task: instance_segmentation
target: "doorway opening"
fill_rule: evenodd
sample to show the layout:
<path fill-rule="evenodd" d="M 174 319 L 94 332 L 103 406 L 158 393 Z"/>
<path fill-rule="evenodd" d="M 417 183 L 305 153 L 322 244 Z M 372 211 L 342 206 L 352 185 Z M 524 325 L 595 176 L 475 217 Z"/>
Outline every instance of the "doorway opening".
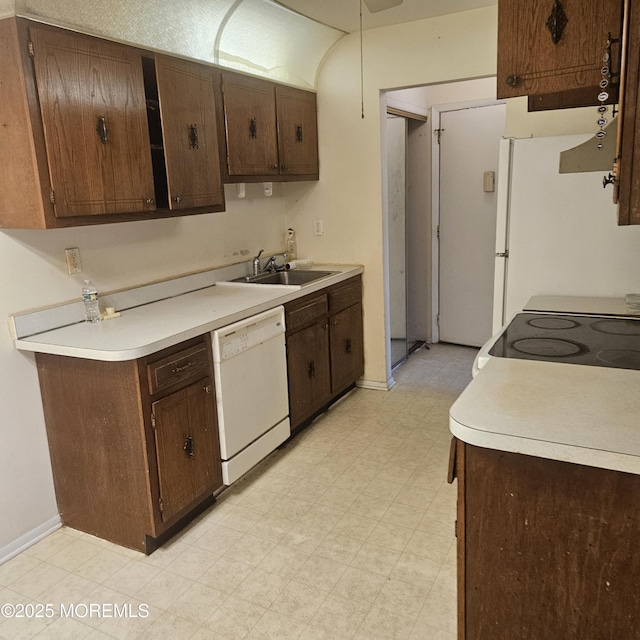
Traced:
<path fill-rule="evenodd" d="M 422 242 L 426 241 L 426 207 L 428 192 L 425 179 L 416 180 L 415 166 L 424 167 L 427 149 L 423 139 L 430 135 L 426 117 L 392 111 L 387 113 L 387 184 L 388 216 L 388 284 L 391 369 L 403 362 L 415 351 L 427 343 L 426 321 L 428 309 L 424 304 L 428 297 L 428 283 L 421 275 L 426 267 L 425 255 L 421 248 Z"/>
<path fill-rule="evenodd" d="M 466 249 L 459 246 L 445 252 L 446 263 L 441 265 L 440 244 L 444 233 L 450 234 L 451 225 L 440 218 L 441 196 L 458 191 L 470 191 L 472 203 L 488 201 L 484 173 L 497 174 L 497 154 L 495 166 L 483 161 L 475 169 L 473 191 L 464 185 L 462 179 L 441 185 L 441 167 L 440 146 L 445 127 L 440 124 L 442 117 L 448 118 L 449 112 L 500 104 L 495 98 L 495 77 L 384 92 L 383 104 L 388 109 L 383 124 L 383 156 L 385 167 L 385 230 L 386 258 L 387 362 L 388 372 L 406 360 L 413 350 L 440 340 L 469 344 L 464 337 L 445 340 L 447 333 L 441 338 L 442 321 L 450 321 L 441 317 L 442 295 L 451 289 L 450 283 L 441 281 L 442 271 L 456 272 L 464 263 Z M 495 246 L 495 220 L 489 251 L 483 243 L 483 261 L 494 260 Z M 493 279 L 485 292 L 483 284 L 478 293 L 483 302 L 488 300 L 490 310 L 493 293 Z M 477 144 L 475 132 L 472 128 L 462 155 L 467 156 L 469 148 Z M 477 316 L 475 308 L 465 321 L 472 327 Z M 475 215 L 467 205 L 462 205 L 470 220 Z M 454 309 L 453 317 L 460 318 L 466 311 Z M 504 122 L 496 140 L 496 150 L 502 135 Z M 458 124 L 452 121 L 448 129 L 457 129 Z M 470 259 L 472 266 L 478 260 Z"/>

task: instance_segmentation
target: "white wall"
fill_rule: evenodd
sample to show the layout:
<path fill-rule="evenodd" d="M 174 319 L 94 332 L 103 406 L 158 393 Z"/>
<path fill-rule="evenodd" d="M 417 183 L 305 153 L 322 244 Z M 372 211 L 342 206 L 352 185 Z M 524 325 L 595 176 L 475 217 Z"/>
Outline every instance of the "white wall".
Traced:
<path fill-rule="evenodd" d="M 386 214 L 386 192 L 382 182 L 384 149 L 381 140 L 382 125 L 385 117 L 380 94 L 384 90 L 494 75 L 496 70 L 497 8 L 491 7 L 467 12 L 364 32 L 364 96 L 365 118 L 360 117 L 359 35 L 344 36 L 329 52 L 317 79 L 320 168 L 320 182 L 307 192 L 291 184 L 286 187 L 288 221 L 296 230 L 301 254 L 307 254 L 316 260 L 356 262 L 364 265 L 365 380 L 384 386 L 391 375 L 384 356 L 386 331 L 383 256 L 383 218 Z M 325 236 L 318 237 L 312 234 L 314 219 L 324 219 Z"/>
<path fill-rule="evenodd" d="M 22 310 L 78 298 L 83 277 L 91 277 L 100 291 L 113 290 L 250 259 L 262 247 L 266 253 L 284 250 L 285 218 L 282 185 L 274 184 L 274 197 L 265 198 L 261 185 L 247 185 L 247 199 L 237 200 L 234 187 L 226 187 L 227 212 L 178 218 L 94 226 L 60 230 L 30 230 L 0 231 L 0 316 L 4 317 Z M 0 514 L 0 559 L 11 551 L 10 544 L 57 515 L 34 355 L 16 351 L 6 328 L 0 331 Z M 65 273 L 63 248 L 76 246 L 80 249 L 83 273 L 71 276 Z"/>

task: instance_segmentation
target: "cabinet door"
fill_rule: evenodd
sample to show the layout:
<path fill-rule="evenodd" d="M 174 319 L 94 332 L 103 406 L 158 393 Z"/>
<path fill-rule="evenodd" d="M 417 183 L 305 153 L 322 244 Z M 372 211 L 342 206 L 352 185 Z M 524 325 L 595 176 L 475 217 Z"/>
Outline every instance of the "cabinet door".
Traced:
<path fill-rule="evenodd" d="M 156 71 L 164 145 L 170 209 L 176 210 L 213 205 L 220 205 L 224 202 L 220 168 L 214 90 L 214 69 L 200 64 L 156 55 Z"/>
<path fill-rule="evenodd" d="M 52 186 L 55 215 L 59 217 L 151 211 L 155 210 L 154 188 L 147 121 L 141 58 L 136 49 L 83 36 L 33 27 L 30 31 L 34 50 L 34 64 Z"/>
<path fill-rule="evenodd" d="M 498 60 L 497 97 L 502 98 L 536 94 L 546 94 L 593 88 L 592 101 L 584 104 L 597 104 L 603 57 L 609 32 L 615 38 L 620 38 L 622 29 L 622 0 L 504 0 L 500 0 L 498 12 Z M 620 52 L 619 44 L 615 44 L 612 53 L 614 60 L 619 60 Z M 616 62 L 613 66 L 613 71 L 618 73 L 620 65 Z"/>
<path fill-rule="evenodd" d="M 332 394 L 338 393 L 346 388 L 362 375 L 364 371 L 363 342 L 362 305 L 359 303 L 350 307 L 330 318 L 330 345 L 331 367 L 331 380 Z"/>
<path fill-rule="evenodd" d="M 619 202 L 618 219 L 618 225 L 640 225 L 640 66 L 640 7 L 637 3 L 630 6 L 628 37 L 628 55 L 626 69 L 623 102 L 618 124 L 621 129 L 621 146 L 618 150 L 618 159 L 619 163 L 618 180 L 614 187 L 614 202 Z"/>
<path fill-rule="evenodd" d="M 330 373 L 328 323 L 324 321 L 288 336 L 287 341 L 290 416 L 292 428 L 300 424 L 330 400 Z"/>
<path fill-rule="evenodd" d="M 213 389 L 211 379 L 203 379 L 152 404 L 158 471 L 162 521 L 168 521 L 204 493 L 211 492 L 222 485 L 220 457 L 216 423 Z"/>
<path fill-rule="evenodd" d="M 276 94 L 280 172 L 284 175 L 305 175 L 317 179 L 319 174 L 316 102 L 316 95 L 309 92 L 282 86 L 276 86 Z"/>
<path fill-rule="evenodd" d="M 262 80 L 229 74 L 222 74 L 224 111 L 227 143 L 227 156 L 228 172 L 230 176 L 248 176 L 278 174 L 278 155 L 274 85 Z"/>

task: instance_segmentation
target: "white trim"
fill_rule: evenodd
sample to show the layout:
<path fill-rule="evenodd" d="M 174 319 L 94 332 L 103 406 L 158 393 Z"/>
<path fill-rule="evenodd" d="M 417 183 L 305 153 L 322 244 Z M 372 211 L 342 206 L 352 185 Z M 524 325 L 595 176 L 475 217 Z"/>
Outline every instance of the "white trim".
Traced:
<path fill-rule="evenodd" d="M 437 319 L 439 312 L 439 244 L 438 229 L 440 218 L 440 146 L 436 139 L 437 132 L 440 128 L 441 116 L 440 106 L 431 108 L 431 125 L 432 129 L 431 150 L 431 192 L 432 196 L 431 209 L 431 280 L 431 340 L 433 344 L 439 342 L 439 328 Z"/>
<path fill-rule="evenodd" d="M 40 525 L 11 542 L 11 543 L 0 548 L 0 566 L 63 526 L 59 515 L 51 518 Z"/>
<path fill-rule="evenodd" d="M 378 381 L 361 379 L 357 381 L 356 386 L 360 388 L 373 390 L 388 391 L 395 386 L 396 382 L 391 375 L 386 382 L 380 382 Z"/>

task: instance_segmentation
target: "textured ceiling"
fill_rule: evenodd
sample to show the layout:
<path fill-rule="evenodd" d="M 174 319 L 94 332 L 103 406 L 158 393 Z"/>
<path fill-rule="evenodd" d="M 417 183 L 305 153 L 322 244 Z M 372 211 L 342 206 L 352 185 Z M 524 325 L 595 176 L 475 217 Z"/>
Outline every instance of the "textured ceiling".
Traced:
<path fill-rule="evenodd" d="M 405 0 L 398 6 L 375 13 L 370 13 L 363 1 L 363 29 L 375 28 L 449 14 L 468 10 L 497 5 L 497 0 Z M 349 33 L 358 31 L 360 20 L 360 0 L 276 0 L 281 4 L 312 19 Z"/>

